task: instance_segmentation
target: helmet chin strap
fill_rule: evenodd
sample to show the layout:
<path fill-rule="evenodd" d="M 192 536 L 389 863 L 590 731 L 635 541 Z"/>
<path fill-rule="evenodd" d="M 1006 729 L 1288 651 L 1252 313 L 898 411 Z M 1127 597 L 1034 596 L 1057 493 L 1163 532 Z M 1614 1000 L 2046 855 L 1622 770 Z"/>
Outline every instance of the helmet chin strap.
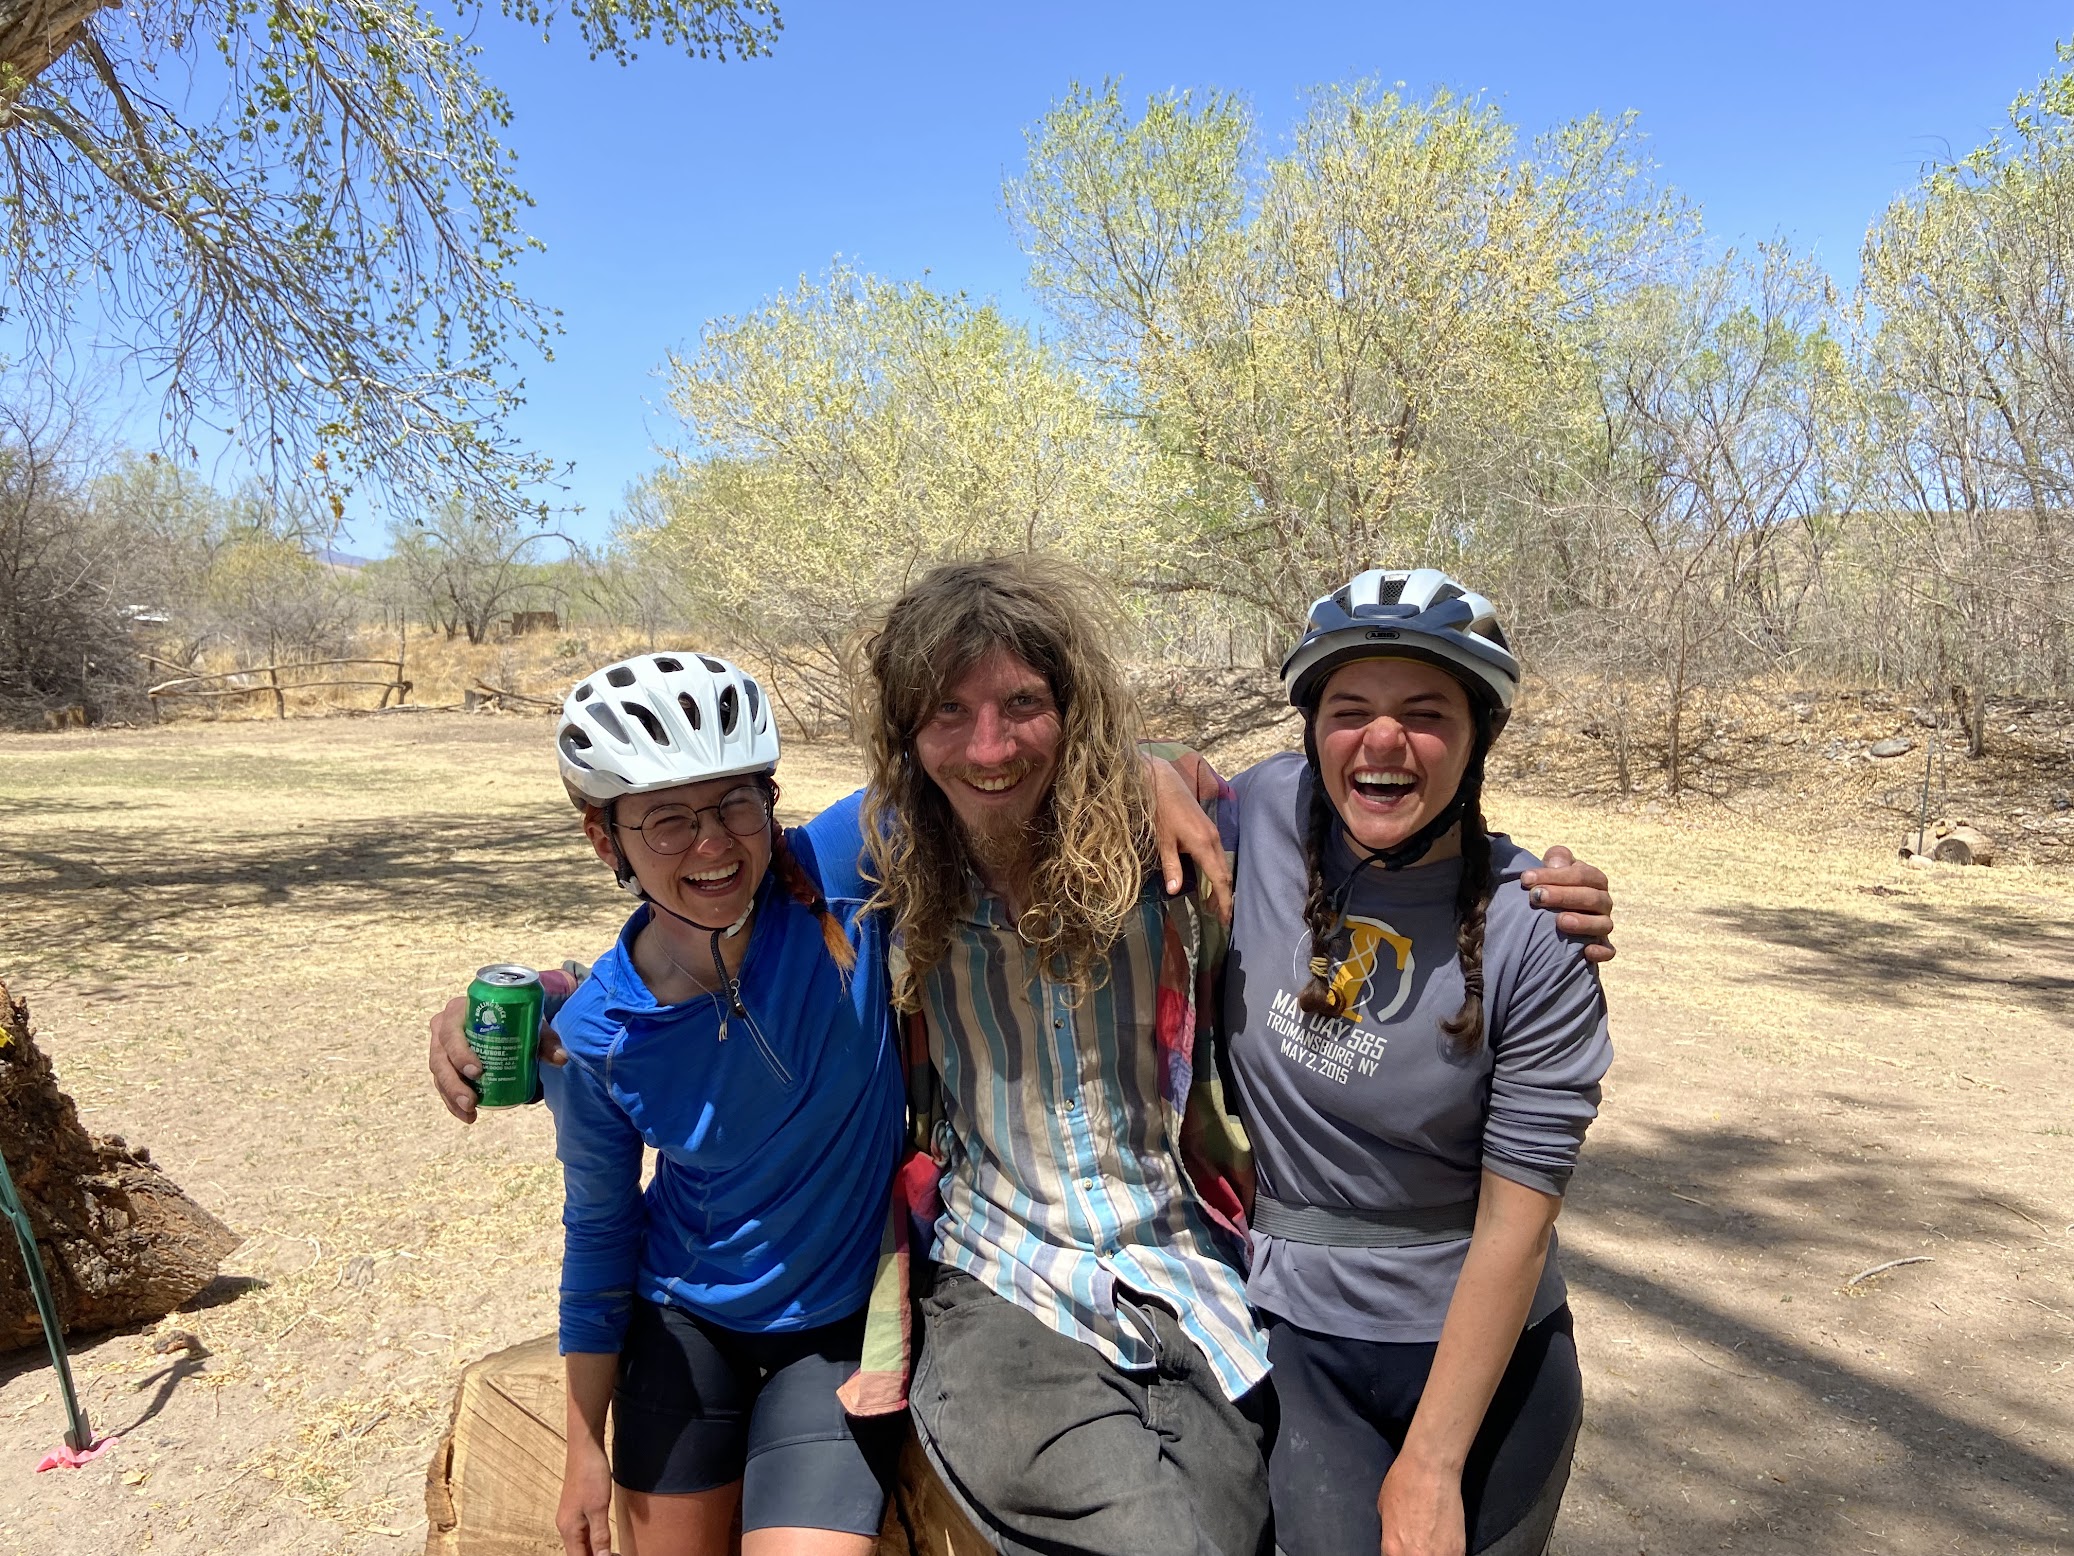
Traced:
<path fill-rule="evenodd" d="M 1467 773 L 1464 782 L 1448 805 L 1409 838 L 1387 849 L 1371 850 L 1347 833 L 1348 842 L 1363 853 L 1331 896 L 1335 940 L 1344 926 L 1346 909 L 1355 888 L 1367 867 L 1378 866 L 1386 871 L 1400 870 L 1418 864 L 1444 834 L 1459 823 L 1468 807 Z"/>
<path fill-rule="evenodd" d="M 641 885 L 619 844 L 615 807 L 606 814 L 613 846 L 615 875 L 619 885 L 651 908 L 710 936 L 709 951 L 713 967 L 714 990 L 724 1002 L 720 1020 L 719 1040 L 724 1041 L 728 1034 L 730 1017 L 738 1017 L 749 1023 L 753 1032 L 754 1023 L 741 997 L 740 980 L 728 972 L 721 951 L 721 942 L 738 934 L 751 916 L 763 882 L 751 894 L 741 913 L 725 928 L 704 924 L 672 909 L 651 897 Z"/>
<path fill-rule="evenodd" d="M 1491 742 L 1489 714 L 1479 705 L 1475 709 L 1476 739 L 1470 760 L 1450 801 L 1411 836 L 1385 849 L 1370 849 L 1354 837 L 1341 818 L 1340 829 L 1351 848 L 1362 854 L 1330 897 L 1333 914 L 1333 938 L 1335 942 L 1344 926 L 1346 907 L 1365 869 L 1377 865 L 1387 872 L 1417 865 L 1449 830 L 1459 824 L 1481 786 L 1483 763 Z M 1305 731 L 1305 754 L 1315 782 L 1323 783 L 1312 723 L 1307 719 Z"/>
<path fill-rule="evenodd" d="M 641 891 L 636 883 L 634 889 L 637 895 L 653 909 L 695 929 L 712 934 L 717 938 L 732 938 L 742 929 L 754 911 L 754 898 L 728 926 L 716 928 L 678 913 Z"/>
<path fill-rule="evenodd" d="M 613 865 L 617 884 L 636 899 L 690 927 L 713 934 L 718 942 L 719 938 L 732 938 L 742 929 L 754 911 L 756 893 L 752 892 L 741 913 L 727 926 L 720 928 L 699 922 L 673 910 L 653 898 L 640 883 L 619 843 L 616 815 L 616 802 L 606 811 L 608 826 L 613 845 Z"/>

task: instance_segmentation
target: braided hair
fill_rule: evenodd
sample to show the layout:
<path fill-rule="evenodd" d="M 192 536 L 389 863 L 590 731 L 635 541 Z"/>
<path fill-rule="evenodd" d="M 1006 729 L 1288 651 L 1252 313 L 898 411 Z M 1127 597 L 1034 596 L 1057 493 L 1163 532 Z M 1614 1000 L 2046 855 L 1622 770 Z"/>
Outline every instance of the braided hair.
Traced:
<path fill-rule="evenodd" d="M 1309 779 L 1310 798 L 1305 839 L 1307 882 L 1304 918 L 1311 937 L 1310 977 L 1298 997 L 1299 1007 L 1309 1014 L 1338 1018 L 1346 1014 L 1343 1002 L 1334 985 L 1333 974 L 1347 939 L 1337 906 L 1325 883 L 1325 850 L 1338 817 L 1314 762 Z"/>
<path fill-rule="evenodd" d="M 826 949 L 840 970 L 847 975 L 856 966 L 856 952 L 841 924 L 833 914 L 824 895 L 807 874 L 789 847 L 784 827 L 773 817 L 771 824 L 771 869 L 790 896 L 817 917 Z M 766 773 L 757 780 L 774 812 L 780 791 L 774 777 Z"/>
<path fill-rule="evenodd" d="M 1492 857 L 1491 838 L 1481 805 L 1484 751 L 1480 746 L 1462 782 L 1466 804 L 1461 823 L 1461 869 L 1456 896 L 1457 958 L 1464 980 L 1464 1000 L 1455 1014 L 1441 1023 L 1442 1029 L 1454 1042 L 1459 1053 L 1473 1053 L 1482 1043 L 1485 1034 L 1483 961 L 1487 912 L 1492 894 Z"/>
<path fill-rule="evenodd" d="M 1485 760 L 1492 738 L 1490 716 L 1474 701 L 1477 740 L 1457 793 L 1461 834 L 1461 873 L 1456 895 L 1457 958 L 1464 980 L 1464 1001 L 1455 1014 L 1440 1023 L 1460 1053 L 1475 1052 L 1485 1034 L 1483 959 L 1487 913 L 1491 895 L 1492 844 L 1481 804 Z M 1298 1006 L 1308 1014 L 1338 1018 L 1347 1015 L 1346 1001 L 1336 987 L 1335 974 L 1348 945 L 1343 910 L 1358 870 L 1379 856 L 1362 861 L 1336 891 L 1326 886 L 1326 848 L 1340 819 L 1322 780 L 1312 728 L 1317 706 L 1309 710 L 1305 740 L 1310 793 L 1305 840 L 1307 883 L 1304 916 L 1311 943 L 1308 980 L 1298 996 Z"/>

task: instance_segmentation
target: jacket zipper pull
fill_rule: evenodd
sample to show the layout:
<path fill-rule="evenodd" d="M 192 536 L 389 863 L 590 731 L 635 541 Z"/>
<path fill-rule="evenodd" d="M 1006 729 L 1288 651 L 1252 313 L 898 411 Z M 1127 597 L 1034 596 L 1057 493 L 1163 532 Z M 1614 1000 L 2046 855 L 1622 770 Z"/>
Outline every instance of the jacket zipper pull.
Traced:
<path fill-rule="evenodd" d="M 717 1042 L 725 1042 L 729 1035 L 729 1011 L 738 1014 L 743 1013 L 739 992 L 739 979 L 728 976 L 720 951 L 721 931 L 714 931 L 709 946 L 717 979 L 725 986 L 727 998 L 720 1011 Z"/>

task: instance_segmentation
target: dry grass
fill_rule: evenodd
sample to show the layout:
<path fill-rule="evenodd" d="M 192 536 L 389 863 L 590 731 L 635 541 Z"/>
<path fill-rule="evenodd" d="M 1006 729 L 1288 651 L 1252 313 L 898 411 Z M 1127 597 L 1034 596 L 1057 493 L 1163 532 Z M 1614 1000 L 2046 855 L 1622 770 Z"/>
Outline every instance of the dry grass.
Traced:
<path fill-rule="evenodd" d="M 97 1425 L 128 1430 L 116 1452 L 81 1472 L 32 1478 L 25 1466 L 58 1435 L 47 1375 L 26 1352 L 0 1375 L 0 1551 L 401 1552 L 422 1541 L 422 1474 L 465 1361 L 551 1328 L 559 1237 L 549 1121 L 536 1109 L 453 1125 L 423 1083 L 423 1019 L 483 961 L 592 955 L 616 929 L 623 903 L 580 845 L 548 761 L 545 719 L 429 713 L 379 719 L 189 722 L 153 731 L 0 737 L 2 978 L 27 999 L 88 1126 L 148 1144 L 174 1177 L 245 1236 L 218 1304 L 168 1320 L 209 1347 L 198 1365 L 152 1352 L 149 1333 L 85 1343 L 79 1370 Z M 2046 867 L 1907 870 L 1873 837 L 1772 832 L 1711 803 L 1651 815 L 1510 790 L 1493 809 L 1526 843 L 1568 842 L 1613 872 L 1622 898 L 1622 954 L 1609 979 L 1621 1058 L 1564 1226 L 1594 1413 L 1559 1551 L 1991 1551 L 2064 1550 L 2074 1423 L 2074 1142 L 2064 1115 L 2074 948 L 2064 911 L 2069 875 Z M 847 749 L 799 746 L 786 759 L 787 811 L 805 815 L 854 781 Z M 1857 1269 L 1925 1250 L 1937 1259 L 1845 1289 Z"/>
<path fill-rule="evenodd" d="M 528 697 L 558 701 L 579 677 L 600 665 L 658 645 L 629 628 L 572 628 L 512 637 L 495 636 L 481 645 L 412 628 L 402 639 L 405 678 L 411 682 L 410 702 L 424 707 L 459 708 L 467 694 L 485 685 Z M 168 722 L 242 722 L 277 718 L 271 692 L 256 688 L 249 696 L 208 700 L 165 699 L 161 713 Z M 284 699 L 291 717 L 373 710 L 382 696 L 381 687 L 311 688 L 298 691 L 291 686 Z M 369 628 L 360 632 L 347 653 L 394 663 L 399 645 L 396 633 Z M 324 669 L 283 675 L 287 683 L 333 676 L 380 678 L 385 673 L 377 663 L 354 669 Z M 257 661 L 219 652 L 205 657 L 198 671 L 225 672 Z M 172 670 L 162 670 L 159 679 L 172 679 Z"/>

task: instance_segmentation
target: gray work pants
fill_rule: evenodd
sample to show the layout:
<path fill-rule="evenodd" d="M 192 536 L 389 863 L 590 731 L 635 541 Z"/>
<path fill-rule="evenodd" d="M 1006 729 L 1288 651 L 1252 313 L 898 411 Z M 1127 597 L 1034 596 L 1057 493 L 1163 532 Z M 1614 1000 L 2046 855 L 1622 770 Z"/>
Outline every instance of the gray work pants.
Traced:
<path fill-rule="evenodd" d="M 1149 1304 L 1135 1310 L 1157 1338 L 1158 1362 L 1148 1371 L 1127 1371 L 958 1272 L 943 1271 L 932 1296 L 922 1299 L 923 1342 L 910 1391 L 911 1410 L 922 1444 L 952 1491 L 1007 1556 L 1258 1556 L 1270 1550 L 1265 1459 L 1272 1435 L 1273 1393 L 1263 1384 L 1236 1402 L 1226 1398 L 1211 1367 L 1166 1309 Z"/>

